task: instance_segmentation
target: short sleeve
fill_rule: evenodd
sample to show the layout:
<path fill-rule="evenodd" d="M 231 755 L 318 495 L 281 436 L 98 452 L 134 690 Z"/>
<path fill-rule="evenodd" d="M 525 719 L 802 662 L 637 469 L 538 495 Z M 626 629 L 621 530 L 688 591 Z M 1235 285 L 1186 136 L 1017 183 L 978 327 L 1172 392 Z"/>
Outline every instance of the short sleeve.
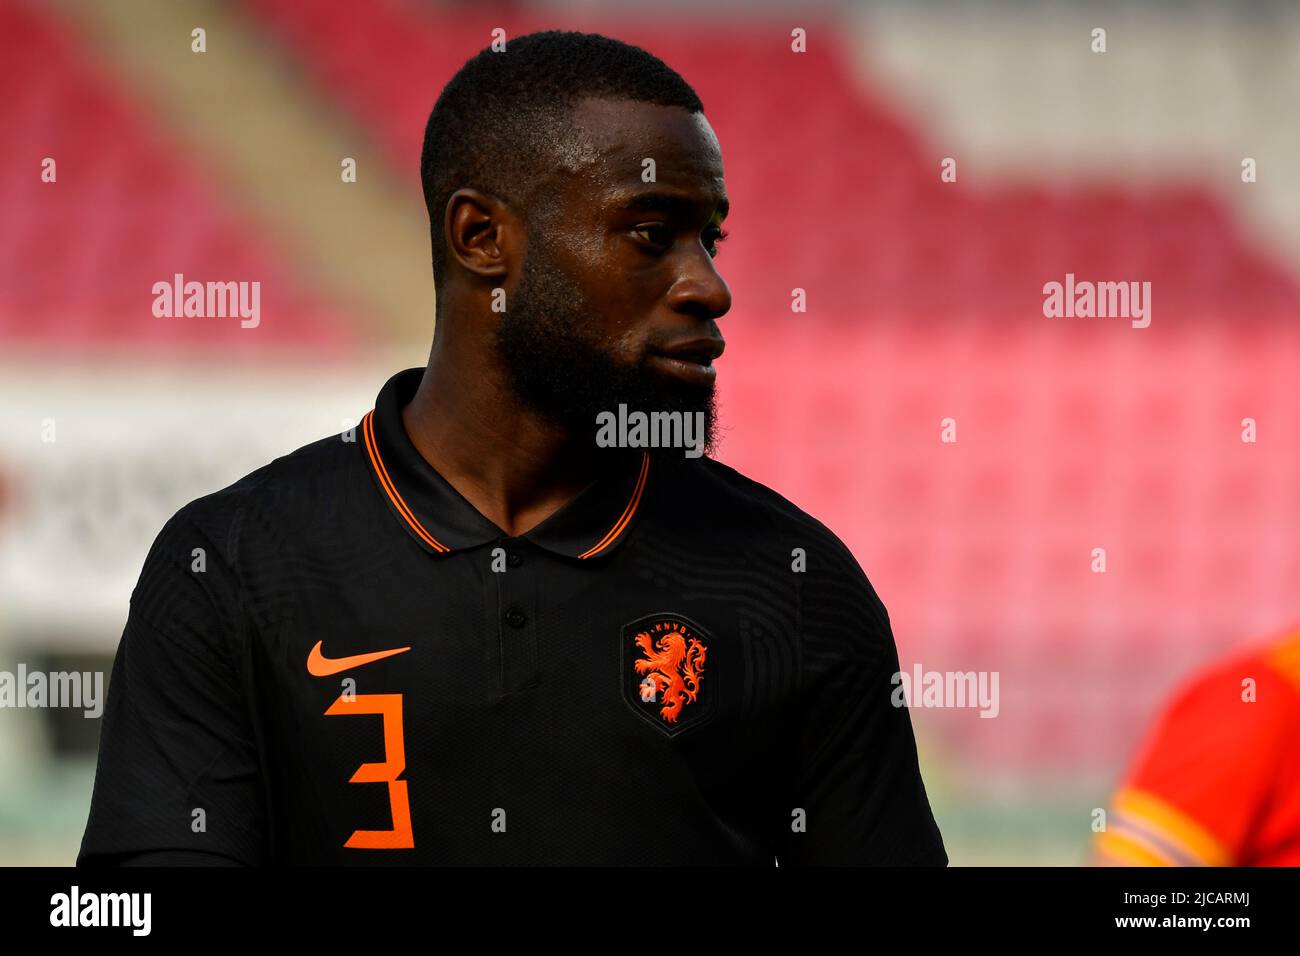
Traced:
<path fill-rule="evenodd" d="M 152 546 L 131 599 L 129 616 L 114 659 L 100 737 L 99 753 L 89 816 L 77 861 L 78 866 L 128 864 L 179 859 L 254 865 L 264 861 L 265 813 L 258 758 L 249 715 L 248 696 L 239 679 L 239 586 L 225 555 L 229 542 L 219 533 L 206 532 L 182 510 L 162 530 Z"/>
<path fill-rule="evenodd" d="M 1098 849 L 1111 858 L 1138 865 L 1226 866 L 1247 864 L 1254 831 L 1269 803 L 1283 754 L 1289 749 L 1295 723 L 1290 714 L 1292 696 L 1258 657 L 1241 657 L 1202 673 L 1180 688 L 1151 727 L 1115 797 L 1106 831 L 1097 838 Z M 1243 694 L 1247 678 L 1257 687 L 1257 695 Z"/>
<path fill-rule="evenodd" d="M 897 690 L 898 654 L 886 610 L 853 556 L 842 545 L 829 549 L 820 567 L 813 563 L 813 554 L 801 594 L 802 642 L 801 709 L 793 809 L 802 811 L 803 830 L 792 825 L 779 865 L 947 865 L 948 858 L 922 781 L 910 715 Z"/>

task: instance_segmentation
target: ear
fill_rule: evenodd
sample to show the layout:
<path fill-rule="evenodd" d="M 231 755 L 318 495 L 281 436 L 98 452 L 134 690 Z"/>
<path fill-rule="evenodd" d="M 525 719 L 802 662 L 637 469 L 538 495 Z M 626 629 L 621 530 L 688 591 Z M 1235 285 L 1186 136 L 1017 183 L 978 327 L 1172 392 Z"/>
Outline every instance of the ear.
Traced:
<path fill-rule="evenodd" d="M 448 254 L 467 271 L 477 276 L 497 278 L 508 274 L 514 261 L 522 252 L 522 224 L 504 203 L 477 190 L 466 188 L 455 191 L 449 198 L 445 213 L 445 225 Z"/>

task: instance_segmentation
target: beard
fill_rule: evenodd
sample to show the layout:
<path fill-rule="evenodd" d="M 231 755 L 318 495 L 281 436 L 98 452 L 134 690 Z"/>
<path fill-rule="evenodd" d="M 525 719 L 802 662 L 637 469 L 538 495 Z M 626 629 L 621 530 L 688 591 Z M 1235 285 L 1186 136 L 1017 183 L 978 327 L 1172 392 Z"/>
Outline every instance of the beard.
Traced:
<path fill-rule="evenodd" d="M 595 331 L 597 324 L 580 288 L 549 256 L 544 245 L 532 241 L 517 288 L 496 329 L 496 345 L 513 392 L 523 404 L 578 438 L 590 435 L 594 445 L 599 413 L 616 412 L 621 403 L 631 412 L 677 412 L 692 416 L 702 413 L 704 454 L 712 455 L 716 437 L 716 400 L 712 385 L 704 388 L 664 379 L 645 366 L 645 352 L 632 365 L 618 360 L 617 340 Z M 673 453 L 680 458 L 682 449 L 649 448 L 649 453 Z"/>

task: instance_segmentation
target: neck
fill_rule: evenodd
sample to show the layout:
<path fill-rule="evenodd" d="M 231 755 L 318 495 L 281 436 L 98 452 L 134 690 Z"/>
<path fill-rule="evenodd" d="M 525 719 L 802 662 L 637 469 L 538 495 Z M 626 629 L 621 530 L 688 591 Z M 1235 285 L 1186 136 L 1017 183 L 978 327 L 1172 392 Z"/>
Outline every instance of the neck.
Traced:
<path fill-rule="evenodd" d="M 520 536 L 546 519 L 599 477 L 599 462 L 590 443 L 578 443 L 570 433 L 518 402 L 500 365 L 474 358 L 491 354 L 487 349 L 453 350 L 437 340 L 415 397 L 403 410 L 403 424 L 416 449 L 465 499 L 509 536 Z"/>

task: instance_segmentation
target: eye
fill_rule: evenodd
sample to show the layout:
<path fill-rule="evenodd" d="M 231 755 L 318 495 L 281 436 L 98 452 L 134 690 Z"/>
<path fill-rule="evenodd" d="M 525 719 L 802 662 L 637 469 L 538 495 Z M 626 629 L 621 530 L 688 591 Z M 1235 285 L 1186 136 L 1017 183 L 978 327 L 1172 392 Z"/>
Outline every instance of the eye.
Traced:
<path fill-rule="evenodd" d="M 645 242 L 662 251 L 667 250 L 674 242 L 673 230 L 663 223 L 646 223 L 634 227 L 631 231 Z M 717 244 L 727 239 L 729 234 L 719 226 L 709 226 L 700 236 L 708 254 L 712 257 L 718 256 Z"/>
<path fill-rule="evenodd" d="M 651 245 L 664 249 L 671 245 L 672 239 L 670 231 L 664 223 L 647 223 L 635 226 L 632 232 L 642 238 Z"/>
<path fill-rule="evenodd" d="M 705 232 L 703 237 L 706 249 L 711 257 L 716 257 L 720 251 L 716 245 L 728 239 L 729 233 L 719 227 L 712 227 Z"/>

